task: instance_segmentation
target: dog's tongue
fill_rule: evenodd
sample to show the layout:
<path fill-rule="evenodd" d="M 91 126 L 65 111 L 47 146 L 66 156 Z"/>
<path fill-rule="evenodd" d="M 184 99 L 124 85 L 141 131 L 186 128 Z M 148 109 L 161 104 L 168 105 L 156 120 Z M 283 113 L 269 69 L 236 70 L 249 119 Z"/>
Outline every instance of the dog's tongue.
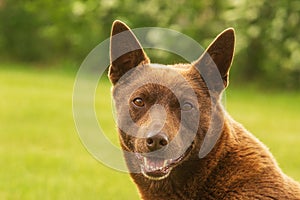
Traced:
<path fill-rule="evenodd" d="M 146 171 L 150 172 L 162 170 L 166 165 L 166 161 L 163 159 L 152 158 L 148 158 L 144 157 L 144 166 Z"/>

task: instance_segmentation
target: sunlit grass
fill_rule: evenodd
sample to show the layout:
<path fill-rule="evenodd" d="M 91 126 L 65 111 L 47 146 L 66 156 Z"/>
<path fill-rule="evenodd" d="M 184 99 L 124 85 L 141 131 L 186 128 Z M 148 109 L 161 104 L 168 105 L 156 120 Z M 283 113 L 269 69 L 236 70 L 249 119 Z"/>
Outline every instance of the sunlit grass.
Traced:
<path fill-rule="evenodd" d="M 111 169 L 104 166 L 97 161 L 86 151 L 78 137 L 73 120 L 72 109 L 72 93 L 75 74 L 57 73 L 45 70 L 27 70 L 23 69 L 13 70 L 7 69 L 0 69 L 0 149 L 0 199 L 63 199 L 119 199 L 122 197 L 132 199 L 139 199 L 136 190 L 128 175 Z M 115 133 L 114 125 L 110 124 L 112 133 Z"/>
<path fill-rule="evenodd" d="M 52 70 L 30 69 L 21 68 L 17 69 L 6 68 L 0 68 L 0 164 L 1 168 L 0 175 L 0 199 L 76 199 L 138 199 L 137 191 L 128 174 L 119 172 L 104 166 L 94 159 L 83 146 L 77 134 L 73 120 L 72 107 L 72 95 L 75 73 L 57 72 Z M 227 109 L 236 120 L 242 123 L 261 140 L 268 145 L 285 172 L 300 181 L 300 147 L 300 128 L 299 124 L 300 118 L 300 94 L 296 92 L 292 93 L 282 92 L 267 93 L 244 89 L 229 89 L 227 93 Z M 109 82 L 105 80 L 99 84 L 96 94 L 96 111 L 99 123 L 107 136 L 113 144 L 118 145 L 115 126 L 111 111 L 110 86 Z"/>

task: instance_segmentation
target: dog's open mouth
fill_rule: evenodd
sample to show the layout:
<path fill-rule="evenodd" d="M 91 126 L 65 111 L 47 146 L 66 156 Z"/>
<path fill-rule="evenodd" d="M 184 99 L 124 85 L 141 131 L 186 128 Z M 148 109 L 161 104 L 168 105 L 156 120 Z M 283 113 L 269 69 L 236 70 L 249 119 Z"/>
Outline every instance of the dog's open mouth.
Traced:
<path fill-rule="evenodd" d="M 144 176 L 152 180 L 161 180 L 165 178 L 170 174 L 171 170 L 175 167 L 190 153 L 192 149 L 192 145 L 188 147 L 188 148 L 182 155 L 176 158 L 168 159 L 159 158 L 151 157 L 146 157 L 139 153 L 136 153 L 136 156 L 140 162 L 141 171 Z"/>

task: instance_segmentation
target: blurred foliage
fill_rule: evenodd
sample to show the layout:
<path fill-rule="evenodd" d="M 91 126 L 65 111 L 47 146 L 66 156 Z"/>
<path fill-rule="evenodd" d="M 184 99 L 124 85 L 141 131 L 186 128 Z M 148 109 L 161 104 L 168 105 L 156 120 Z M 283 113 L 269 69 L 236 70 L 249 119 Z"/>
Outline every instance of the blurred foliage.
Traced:
<path fill-rule="evenodd" d="M 269 86 L 281 86 L 287 88 L 300 88 L 300 36 L 298 32 L 300 25 L 299 13 L 300 9 L 300 0 L 276 0 L 272 1 L 264 0 L 259 1 L 243 0 L 214 0 L 210 1 L 188 0 L 147 0 L 102 0 L 98 1 L 92 0 L 79 1 L 75 0 L 54 1 L 50 0 L 0 0 L 0 59 L 7 59 L 16 61 L 45 62 L 60 62 L 64 60 L 74 60 L 78 62 L 82 61 L 91 49 L 109 36 L 111 24 L 116 19 L 124 20 L 131 28 L 155 26 L 169 28 L 179 31 L 193 38 L 206 47 L 216 35 L 224 29 L 230 26 L 236 28 L 237 38 L 237 45 L 233 71 L 235 77 L 246 82 L 256 80 L 262 81 Z M 167 62 L 173 63 L 174 56 L 165 57 Z M 160 60 L 153 55 L 155 60 Z"/>

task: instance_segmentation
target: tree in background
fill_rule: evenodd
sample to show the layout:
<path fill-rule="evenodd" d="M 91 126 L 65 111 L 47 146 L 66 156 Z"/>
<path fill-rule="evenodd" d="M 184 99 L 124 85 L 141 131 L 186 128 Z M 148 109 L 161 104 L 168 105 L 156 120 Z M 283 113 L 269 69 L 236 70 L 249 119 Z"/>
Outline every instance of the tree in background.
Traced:
<path fill-rule="evenodd" d="M 230 26 L 236 28 L 237 38 L 237 45 L 233 71 L 238 79 L 245 81 L 259 80 L 266 84 L 290 88 L 300 88 L 300 36 L 298 32 L 300 25 L 299 13 L 300 9 L 300 0 L 279 0 L 271 2 L 267 0 L 256 1 L 244 0 L 214 0 L 210 1 L 188 0 L 180 0 L 176 1 L 168 0 L 143 0 L 139 1 L 131 0 L 102 0 L 98 1 L 90 0 L 83 1 L 73 0 L 58 1 L 44 0 L 23 1 L 19 0 L 0 0 L 0 59 L 37 62 L 60 62 L 64 60 L 74 60 L 80 63 L 91 49 L 109 36 L 111 24 L 116 19 L 122 20 L 132 27 L 145 27 L 154 26 L 170 28 L 186 34 L 205 46 L 221 31 Z M 152 54 L 154 61 L 163 59 L 167 62 L 172 63 L 177 59 L 173 56 L 168 55 Z"/>
<path fill-rule="evenodd" d="M 239 72 L 241 77 L 247 80 L 253 80 L 257 79 L 264 80 L 265 84 L 283 86 L 287 88 L 300 88 L 300 37 L 299 33 L 300 21 L 299 15 L 300 9 L 300 1 L 295 0 L 269 1 L 235 1 L 234 8 L 224 12 L 224 18 L 237 24 L 237 30 L 240 47 L 239 45 L 236 66 L 244 68 Z"/>

